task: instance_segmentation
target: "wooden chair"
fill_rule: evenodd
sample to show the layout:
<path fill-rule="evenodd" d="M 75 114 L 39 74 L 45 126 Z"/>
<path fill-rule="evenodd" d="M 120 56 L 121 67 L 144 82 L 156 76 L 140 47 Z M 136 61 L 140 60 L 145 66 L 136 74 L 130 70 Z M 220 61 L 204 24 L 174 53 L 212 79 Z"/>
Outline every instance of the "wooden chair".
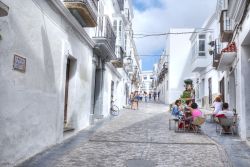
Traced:
<path fill-rule="evenodd" d="M 219 123 L 222 128 L 220 130 L 220 135 L 223 133 L 227 133 L 234 134 L 234 130 L 233 130 L 235 123 L 235 118 L 233 117 L 231 118 L 217 118 L 219 119 Z M 223 130 L 225 129 L 223 128 L 228 127 L 228 131 Z"/>
<path fill-rule="evenodd" d="M 200 126 L 205 122 L 206 118 L 202 117 L 198 117 L 196 118 L 191 122 L 190 129 L 194 131 L 196 133 L 198 133 L 200 129 Z"/>

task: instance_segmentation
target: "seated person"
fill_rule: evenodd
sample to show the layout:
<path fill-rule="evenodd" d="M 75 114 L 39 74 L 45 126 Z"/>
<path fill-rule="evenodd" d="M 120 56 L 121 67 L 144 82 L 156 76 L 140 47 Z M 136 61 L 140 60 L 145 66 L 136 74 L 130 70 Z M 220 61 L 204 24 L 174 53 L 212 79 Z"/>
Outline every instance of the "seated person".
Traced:
<path fill-rule="evenodd" d="M 192 100 L 186 100 L 186 104 L 184 108 L 185 117 L 187 118 L 191 116 L 192 116 L 192 107 L 191 109 Z"/>
<path fill-rule="evenodd" d="M 223 111 L 219 111 L 216 115 L 216 117 L 223 117 L 230 118 L 234 117 L 234 115 L 233 111 L 228 110 L 229 106 L 228 103 L 223 103 L 222 110 Z"/>
<path fill-rule="evenodd" d="M 233 118 L 234 116 L 234 115 L 233 111 L 228 110 L 229 106 L 228 103 L 223 103 L 223 106 L 222 111 L 218 112 L 218 115 L 217 113 L 216 117 L 221 118 Z M 227 132 L 230 131 L 230 126 L 222 126 L 222 127 L 226 133 Z"/>
<path fill-rule="evenodd" d="M 181 105 L 181 100 L 177 100 L 176 99 L 175 104 L 173 107 L 171 115 L 172 113 L 172 117 L 173 116 L 177 118 L 181 118 L 183 115 Z"/>
<path fill-rule="evenodd" d="M 192 112 L 192 117 L 193 121 L 196 117 L 201 117 L 202 116 L 202 112 L 198 109 L 198 107 L 197 103 L 193 103 L 191 104 Z"/>

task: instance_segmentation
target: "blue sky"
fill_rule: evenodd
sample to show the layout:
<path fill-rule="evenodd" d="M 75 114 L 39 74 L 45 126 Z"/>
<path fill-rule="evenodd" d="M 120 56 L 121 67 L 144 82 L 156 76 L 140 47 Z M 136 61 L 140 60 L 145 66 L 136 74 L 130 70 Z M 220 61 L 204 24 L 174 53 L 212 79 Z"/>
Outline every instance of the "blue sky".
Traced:
<path fill-rule="evenodd" d="M 207 18 L 215 12 L 216 2 L 218 0 L 132 0 L 134 8 L 134 15 L 133 24 L 134 34 L 144 33 L 145 34 L 160 33 L 164 33 L 168 32 L 170 28 L 200 28 Z M 153 70 L 153 64 L 157 62 L 159 58 L 155 55 L 160 55 L 165 48 L 166 43 L 166 39 L 165 35 L 160 37 L 155 37 L 135 39 L 137 50 L 139 55 L 148 55 L 146 56 L 141 56 L 142 62 L 142 70 Z M 147 56 L 151 54 L 153 56 Z"/>

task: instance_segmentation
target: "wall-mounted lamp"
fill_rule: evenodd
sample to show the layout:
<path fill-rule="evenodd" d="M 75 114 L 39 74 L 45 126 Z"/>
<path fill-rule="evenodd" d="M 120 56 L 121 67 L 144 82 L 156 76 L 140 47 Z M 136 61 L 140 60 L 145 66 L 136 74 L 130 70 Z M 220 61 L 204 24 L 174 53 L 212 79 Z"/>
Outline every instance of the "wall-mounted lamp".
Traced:
<path fill-rule="evenodd" d="M 3 17 L 8 15 L 9 7 L 6 5 L 1 1 L 0 2 L 0 17 Z"/>
<path fill-rule="evenodd" d="M 215 44 L 215 41 L 212 41 L 208 43 L 212 48 Z"/>

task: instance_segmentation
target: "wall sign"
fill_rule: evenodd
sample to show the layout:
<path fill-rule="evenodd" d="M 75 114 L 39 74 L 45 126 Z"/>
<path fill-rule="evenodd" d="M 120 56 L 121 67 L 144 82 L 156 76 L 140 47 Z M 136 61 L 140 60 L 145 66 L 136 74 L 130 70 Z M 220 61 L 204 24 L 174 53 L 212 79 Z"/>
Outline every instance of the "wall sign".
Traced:
<path fill-rule="evenodd" d="M 21 72 L 25 72 L 26 70 L 26 58 L 20 57 L 22 56 L 14 55 L 13 65 L 13 69 Z"/>

